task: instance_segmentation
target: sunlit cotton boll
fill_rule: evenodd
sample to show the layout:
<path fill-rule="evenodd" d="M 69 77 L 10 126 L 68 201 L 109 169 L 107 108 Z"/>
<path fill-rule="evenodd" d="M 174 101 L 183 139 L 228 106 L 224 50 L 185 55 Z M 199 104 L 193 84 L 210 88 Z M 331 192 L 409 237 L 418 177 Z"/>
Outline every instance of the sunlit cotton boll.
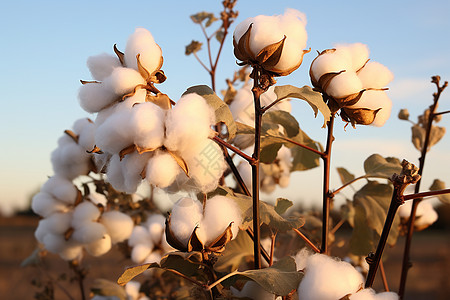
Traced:
<path fill-rule="evenodd" d="M 347 107 L 352 109 L 357 108 L 366 108 L 371 110 L 375 110 L 380 109 L 377 113 L 375 119 L 371 125 L 379 127 L 383 126 L 390 116 L 392 107 L 392 102 L 387 95 L 385 91 L 375 90 L 366 90 L 362 95 L 359 101 L 355 104 Z"/>
<path fill-rule="evenodd" d="M 306 259 L 305 274 L 298 288 L 299 299 L 320 300 L 334 300 L 339 299 L 348 294 L 356 293 L 363 285 L 363 277 L 353 266 L 346 262 L 336 260 L 326 255 L 320 254 L 315 254 Z"/>
<path fill-rule="evenodd" d="M 72 224 L 73 227 L 79 227 L 83 225 L 84 223 L 88 222 L 95 221 L 99 218 L 101 213 L 99 209 L 96 205 L 91 202 L 87 201 L 84 201 L 76 206 L 73 213 Z"/>
<path fill-rule="evenodd" d="M 355 43 L 351 44 L 339 44 L 335 45 L 336 53 L 341 54 L 345 56 L 347 55 L 351 60 L 351 70 L 355 71 L 355 72 L 362 68 L 369 58 L 369 49 L 367 45 L 360 43 Z"/>
<path fill-rule="evenodd" d="M 121 242 L 129 238 L 132 232 L 134 223 L 131 217 L 119 211 L 109 211 L 102 214 L 100 221 L 105 227 L 110 237 L 111 242 L 114 244 Z"/>
<path fill-rule="evenodd" d="M 366 288 L 354 294 L 349 297 L 350 300 L 397 300 L 400 298 L 399 297 L 396 293 L 392 292 L 385 292 L 379 293 L 377 294 L 374 290 L 370 288 Z"/>
<path fill-rule="evenodd" d="M 82 85 L 79 89 L 78 96 L 81 107 L 86 111 L 90 113 L 95 113 L 100 111 L 113 102 L 118 99 L 113 90 L 109 89 L 109 87 L 103 83 L 99 82 L 93 83 L 86 83 Z"/>
<path fill-rule="evenodd" d="M 78 144 L 85 150 L 92 150 L 95 143 L 95 126 L 94 122 L 87 118 L 82 118 L 74 122 L 73 127 L 74 132 L 77 134 L 78 138 Z"/>
<path fill-rule="evenodd" d="M 163 145 L 165 128 L 164 125 L 165 111 L 158 106 L 150 102 L 135 105 L 132 109 L 132 113 L 130 123 L 130 128 L 133 133 L 134 131 L 134 143 L 142 148 L 149 149 L 155 149 Z"/>
<path fill-rule="evenodd" d="M 197 231 L 197 235 L 204 244 L 208 244 L 213 241 L 224 232 L 227 227 L 231 224 L 233 239 L 236 238 L 239 231 L 239 227 L 242 222 L 242 216 L 239 208 L 233 199 L 223 196 L 214 196 L 206 201 L 204 215 Z"/>
<path fill-rule="evenodd" d="M 118 153 L 125 148 L 133 144 L 134 138 L 133 133 L 130 129 L 130 124 L 131 110 L 122 110 L 116 112 L 109 117 L 96 129 L 95 136 L 95 142 L 97 146 L 104 151 L 114 154 L 114 153 Z"/>
<path fill-rule="evenodd" d="M 156 44 L 152 35 L 149 31 L 143 28 L 136 28 L 135 31 L 128 39 L 124 53 L 125 58 L 125 62 L 128 67 L 133 69 L 138 70 L 138 67 L 136 57 L 139 53 L 141 65 L 150 73 L 156 70 L 160 65 L 162 57 L 162 52 L 160 47 Z"/>
<path fill-rule="evenodd" d="M 48 233 L 59 235 L 63 235 L 71 226 L 72 212 L 62 213 L 57 212 L 52 214 L 46 218 L 40 220 L 37 227 L 34 235 L 39 242 L 43 243 L 43 239 L 45 235 L 50 234 Z"/>
<path fill-rule="evenodd" d="M 40 191 L 47 192 L 55 197 L 58 200 L 67 204 L 73 204 L 77 197 L 78 191 L 76 187 L 72 183 L 72 182 L 66 179 L 59 176 L 52 176 L 42 187 Z"/>
<path fill-rule="evenodd" d="M 414 223 L 415 227 L 426 227 L 434 223 L 438 218 L 438 214 L 434 209 L 430 201 L 422 200 L 418 205 L 416 211 L 416 217 Z M 411 211 L 413 201 L 407 201 L 402 205 L 400 206 L 398 214 L 402 218 L 409 219 Z"/>
<path fill-rule="evenodd" d="M 71 137 L 67 136 L 62 136 L 58 141 L 58 146 L 51 154 L 51 159 L 53 170 L 56 174 L 65 178 L 69 180 L 72 180 L 79 176 L 88 174 L 91 168 L 90 163 L 91 154 L 87 153 L 85 149 L 75 142 Z"/>
<path fill-rule="evenodd" d="M 50 194 L 46 192 L 40 192 L 33 196 L 31 206 L 32 210 L 37 214 L 45 218 L 56 212 L 66 212 L 70 210 L 70 208 L 68 204 L 60 201 L 56 199 Z"/>
<path fill-rule="evenodd" d="M 106 253 L 110 250 L 112 245 L 111 240 L 111 238 L 109 234 L 104 234 L 102 238 L 90 243 L 86 245 L 85 246 L 86 251 L 93 256 L 97 257 L 102 255 Z"/>
<path fill-rule="evenodd" d="M 93 78 L 98 81 L 103 81 L 106 77 L 110 76 L 114 68 L 122 66 L 117 56 L 105 53 L 100 54 L 88 57 L 87 62 L 87 66 Z"/>
<path fill-rule="evenodd" d="M 261 15 L 247 19 L 237 25 L 234 34 L 234 41 L 236 45 L 252 23 L 251 33 L 249 40 L 249 49 L 239 49 L 245 51 L 245 55 L 255 59 L 259 52 L 266 47 L 272 44 L 278 43 L 286 37 L 281 55 L 278 63 L 273 66 L 267 66 L 266 70 L 286 75 L 298 68 L 302 61 L 303 57 L 303 50 L 306 47 L 307 35 L 305 27 L 306 23 L 306 16 L 302 13 L 293 9 L 287 9 L 284 15 L 270 16 Z M 237 57 L 239 60 L 243 57 Z"/>
<path fill-rule="evenodd" d="M 211 133 L 211 127 L 214 123 L 215 117 L 213 110 L 200 95 L 193 93 L 182 96 L 173 109 L 168 111 L 165 124 L 166 128 L 166 139 L 164 143 L 167 148 L 172 151 L 178 151 L 183 155 L 183 151 L 187 151 L 193 146 L 208 138 Z"/>
<path fill-rule="evenodd" d="M 324 75 L 328 73 L 335 73 L 348 70 L 351 70 L 351 66 L 352 62 L 350 57 L 344 53 L 337 52 L 332 50 L 324 53 L 316 57 L 313 61 L 311 65 L 310 74 L 312 78 L 311 78 L 313 82 L 318 82 L 320 78 Z"/>
<path fill-rule="evenodd" d="M 126 155 L 119 164 L 122 166 L 122 171 L 124 178 L 124 187 L 125 187 L 123 191 L 130 194 L 135 192 L 142 181 L 142 174 L 145 167 L 149 159 L 153 154 L 149 152 L 140 154 L 137 152 L 133 152 L 133 153 Z"/>
<path fill-rule="evenodd" d="M 104 83 L 106 87 L 114 92 L 118 96 L 122 96 L 134 91 L 135 87 L 139 85 L 145 85 L 146 81 L 142 77 L 139 72 L 135 70 L 130 68 L 119 67 L 114 69 L 110 76 L 105 79 Z"/>
<path fill-rule="evenodd" d="M 149 159 L 146 168 L 146 180 L 152 185 L 161 188 L 167 187 L 172 184 L 178 174 L 181 170 L 181 168 L 171 154 L 167 152 L 163 151 L 158 151 L 153 157 Z"/>
<path fill-rule="evenodd" d="M 170 217 L 170 228 L 175 236 L 182 244 L 187 246 L 188 241 L 191 236 L 194 229 L 200 222 L 203 216 L 202 211 L 203 210 L 202 205 L 199 201 L 186 197 L 182 198 L 176 202 L 172 209 Z"/>
<path fill-rule="evenodd" d="M 103 225 L 97 222 L 90 222 L 88 221 L 74 228 L 74 231 L 72 235 L 73 240 L 83 244 L 89 244 L 99 240 L 100 238 L 101 240 L 106 233 L 107 235 L 106 229 Z"/>
<path fill-rule="evenodd" d="M 380 89 L 385 87 L 389 83 L 393 80 L 394 76 L 392 72 L 385 66 L 380 63 L 376 62 L 368 62 L 357 74 L 361 81 L 364 88 L 376 88 Z"/>
<path fill-rule="evenodd" d="M 329 95 L 336 99 L 344 98 L 349 96 L 360 92 L 363 88 L 361 81 L 355 72 L 351 71 L 346 71 L 334 77 L 330 82 L 325 92 Z"/>

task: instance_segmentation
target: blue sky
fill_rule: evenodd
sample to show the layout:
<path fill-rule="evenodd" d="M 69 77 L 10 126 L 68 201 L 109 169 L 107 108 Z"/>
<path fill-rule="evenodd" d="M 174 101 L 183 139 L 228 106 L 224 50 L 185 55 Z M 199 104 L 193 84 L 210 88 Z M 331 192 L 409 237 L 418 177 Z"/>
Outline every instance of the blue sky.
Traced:
<path fill-rule="evenodd" d="M 24 203 L 52 173 L 50 155 L 59 136 L 79 118 L 89 116 L 78 106 L 77 93 L 80 79 L 91 79 L 86 64 L 86 57 L 104 52 L 112 53 L 112 47 L 115 43 L 123 50 L 128 36 L 139 26 L 150 30 L 163 51 L 165 72 L 169 79 L 159 87 L 175 100 L 188 86 L 210 83 L 210 79 L 193 57 L 184 55 L 184 48 L 193 38 L 202 41 L 201 29 L 190 21 L 189 15 L 201 11 L 220 12 L 220 1 L 85 1 L 17 1 L 3 2 L 0 14 L 0 56 L 2 60 L 0 76 L 1 97 L 0 126 L 1 141 L 0 170 L 0 210 Z M 363 42 L 371 49 L 371 59 L 387 66 L 396 76 L 390 87 L 390 96 L 394 103 L 392 117 L 383 128 L 363 127 L 343 129 L 343 122 L 336 125 L 336 142 L 334 146 L 333 167 L 344 166 L 356 174 L 361 174 L 363 160 L 374 152 L 404 158 L 416 163 L 419 153 L 410 145 L 410 124 L 398 120 L 396 116 L 399 108 L 409 108 L 413 121 L 431 102 L 434 86 L 429 83 L 431 76 L 438 74 L 445 80 L 450 80 L 450 2 L 445 0 L 433 1 L 321 1 L 319 5 L 312 1 L 255 1 L 241 0 L 235 8 L 240 11 L 237 23 L 248 17 L 263 14 L 269 15 L 280 14 L 289 7 L 303 11 L 307 17 L 308 45 L 313 51 L 305 57 L 302 67 L 289 76 L 278 80 L 279 84 L 310 85 L 308 70 L 316 50 L 331 48 L 334 43 Z M 430 152 L 424 175 L 424 190 L 436 176 L 450 184 L 450 171 L 441 166 L 450 165 L 450 137 L 446 137 Z M 290 198 L 303 198 L 310 202 L 320 198 L 320 169 L 311 172 L 294 174 L 293 178 L 301 188 L 280 190 L 281 194 Z M 325 134 L 320 119 L 314 119 L 310 110 L 305 104 L 296 101 L 293 112 L 306 132 L 323 143 Z M 237 68 L 229 38 L 219 65 L 217 86 L 224 89 L 224 81 Z M 441 110 L 450 110 L 450 90 L 442 95 Z M 332 187 L 338 187 L 337 173 L 333 172 Z M 448 127 L 450 118 L 445 116 L 440 126 Z"/>

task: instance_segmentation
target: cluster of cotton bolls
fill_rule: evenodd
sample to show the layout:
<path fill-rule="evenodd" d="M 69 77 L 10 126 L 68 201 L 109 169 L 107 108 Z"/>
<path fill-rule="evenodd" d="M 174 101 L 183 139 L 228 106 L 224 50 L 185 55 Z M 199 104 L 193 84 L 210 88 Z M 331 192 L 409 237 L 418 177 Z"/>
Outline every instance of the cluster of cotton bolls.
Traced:
<path fill-rule="evenodd" d="M 155 214 L 148 216 L 147 220 L 139 225 L 135 226 L 128 240 L 128 245 L 132 247 L 131 258 L 135 263 L 148 263 L 159 262 L 164 254 L 174 250 L 166 241 L 165 232 L 165 217 L 159 214 Z"/>
<path fill-rule="evenodd" d="M 422 230 L 428 227 L 438 220 L 438 215 L 436 211 L 435 211 L 431 202 L 427 200 L 422 200 L 418 205 L 416 211 L 416 216 L 414 222 L 414 226 L 416 230 Z M 398 213 L 404 224 L 409 220 L 411 212 L 412 204 L 413 201 L 407 201 L 399 207 Z"/>
<path fill-rule="evenodd" d="M 127 215 L 118 211 L 105 211 L 103 204 L 94 202 L 90 199 L 96 199 L 100 197 L 93 197 L 80 201 L 81 194 L 71 182 L 56 176 L 50 178 L 43 186 L 40 192 L 33 198 L 32 207 L 34 211 L 42 217 L 35 232 L 36 239 L 45 246 L 48 251 L 59 254 L 65 260 L 81 259 L 83 255 L 83 249 L 93 256 L 103 255 L 111 249 L 112 245 L 128 239 L 133 228 L 133 220 Z"/>
<path fill-rule="evenodd" d="M 275 74 L 283 76 L 289 74 L 298 68 L 302 62 L 304 53 L 309 51 L 302 51 L 306 48 L 307 34 L 305 27 L 306 25 L 306 16 L 302 13 L 294 9 L 287 9 L 283 15 L 268 16 L 260 15 L 255 17 L 247 18 L 236 26 L 233 37 L 235 56 L 244 63 L 257 62 L 262 68 Z M 263 50 L 274 45 L 282 47 L 282 51 L 273 51 L 268 55 Z"/>
<path fill-rule="evenodd" d="M 392 292 L 385 292 L 376 294 L 374 290 L 370 288 L 364 289 L 364 280 L 362 275 L 349 263 L 323 254 L 313 254 L 304 248 L 295 257 L 298 270 L 303 270 L 305 274 L 298 288 L 298 295 L 300 300 L 306 299 L 315 300 L 333 300 L 340 299 L 349 294 L 349 299 L 353 300 L 357 299 L 374 300 L 395 300 L 399 299 L 397 294 Z"/>
<path fill-rule="evenodd" d="M 262 191 L 266 193 L 272 193 L 275 189 L 277 184 L 281 187 L 288 187 L 290 179 L 290 172 L 292 165 L 292 154 L 289 148 L 283 146 L 279 149 L 275 161 L 271 164 L 260 164 L 260 186 Z M 242 88 L 238 90 L 229 107 L 235 120 L 246 125 L 254 127 L 254 119 L 253 96 L 250 84 L 247 82 Z M 248 189 L 251 189 L 251 166 L 246 162 L 241 161 L 237 167 Z M 275 101 L 277 98 L 272 85 L 267 92 L 261 95 L 261 106 L 267 106 Z M 252 153 L 252 146 L 253 142 L 248 142 L 248 137 L 242 135 L 235 138 L 234 143 L 239 147 L 246 147 L 243 151 L 247 153 Z M 279 110 L 291 112 L 291 103 L 287 100 L 282 100 L 268 110 L 275 111 Z M 280 131 L 285 130 L 280 126 Z"/>
<path fill-rule="evenodd" d="M 220 236 L 231 224 L 232 239 L 236 238 L 239 231 L 239 227 L 242 222 L 242 215 L 239 208 L 233 199 L 223 196 L 218 195 L 206 200 L 204 207 L 200 201 L 186 197 L 182 198 L 176 202 L 172 209 L 168 224 L 170 231 L 181 246 L 186 250 L 189 240 L 193 234 L 194 230 L 199 240 L 203 245 L 208 246 Z"/>
<path fill-rule="evenodd" d="M 211 127 L 214 123 L 214 112 L 202 97 L 196 94 L 185 94 L 172 109 L 169 103 L 161 104 L 160 92 L 155 97 L 150 94 L 152 83 L 159 78 L 153 75 L 146 78 L 142 77 L 142 67 L 146 70 L 145 74 L 154 74 L 159 71 L 162 63 L 161 51 L 148 30 L 140 28 L 129 39 L 122 59 L 104 54 L 88 58 L 88 66 L 93 78 L 104 81 L 84 84 L 80 89 L 79 96 L 82 107 L 89 112 L 99 112 L 95 121 L 96 128 L 95 145 L 104 153 L 95 157 L 100 169 L 106 168 L 108 180 L 116 189 L 129 193 L 135 192 L 143 178 L 156 187 L 166 188 L 173 184 L 180 188 L 194 189 L 206 192 L 214 189 L 226 166 L 219 146 L 209 139 L 212 133 Z M 98 89 L 110 91 L 112 96 L 105 101 L 90 89 Z"/>
<path fill-rule="evenodd" d="M 383 89 L 393 78 L 392 72 L 385 66 L 377 62 L 369 62 L 369 50 L 366 45 L 359 43 L 354 44 L 338 45 L 333 49 L 329 49 L 324 51 L 317 56 L 311 64 L 310 73 L 311 80 L 314 86 L 333 99 L 338 107 L 337 109 L 342 109 L 349 119 L 358 124 L 381 126 L 386 122 L 390 115 L 392 103 Z M 364 115 L 363 110 L 377 111 L 374 119 Z"/>

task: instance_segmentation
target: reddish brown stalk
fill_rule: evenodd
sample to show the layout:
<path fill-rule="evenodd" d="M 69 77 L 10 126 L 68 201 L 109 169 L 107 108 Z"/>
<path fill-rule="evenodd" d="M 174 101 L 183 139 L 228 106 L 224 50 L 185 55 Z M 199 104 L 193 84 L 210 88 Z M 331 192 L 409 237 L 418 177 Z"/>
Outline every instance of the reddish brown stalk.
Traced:
<path fill-rule="evenodd" d="M 388 284 L 384 267 L 383 261 L 381 259 L 379 267 L 380 269 L 380 273 L 382 280 L 385 291 L 388 292 L 390 291 Z"/>
<path fill-rule="evenodd" d="M 301 232 L 297 229 L 294 228 L 293 231 L 297 233 L 305 242 L 309 247 L 310 245 L 311 249 L 315 251 L 316 253 L 320 253 L 321 251 Z"/>
<path fill-rule="evenodd" d="M 246 154 L 236 147 L 226 142 L 219 138 L 219 137 L 216 136 L 211 139 L 213 140 L 219 144 L 229 149 L 240 156 L 246 160 L 251 164 L 255 162 L 255 159 L 252 157 Z"/>

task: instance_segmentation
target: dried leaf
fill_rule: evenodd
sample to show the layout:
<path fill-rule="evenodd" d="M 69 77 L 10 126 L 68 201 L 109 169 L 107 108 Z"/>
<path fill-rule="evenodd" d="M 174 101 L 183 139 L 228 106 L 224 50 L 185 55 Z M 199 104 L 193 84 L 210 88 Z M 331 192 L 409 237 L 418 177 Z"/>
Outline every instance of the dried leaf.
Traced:
<path fill-rule="evenodd" d="M 201 251 L 205 248 L 203 243 L 198 237 L 196 233 L 198 227 L 195 227 L 191 235 L 187 245 L 187 252 L 197 251 Z"/>
<path fill-rule="evenodd" d="M 217 31 L 215 36 L 218 42 L 221 43 L 223 42 L 224 36 L 224 31 L 222 30 L 218 30 L 220 31 Z"/>
<path fill-rule="evenodd" d="M 230 225 L 224 230 L 224 232 L 208 245 L 204 248 L 209 251 L 217 253 L 223 252 L 225 250 L 225 246 L 230 242 L 233 237 L 232 230 L 232 223 L 228 224 Z"/>
<path fill-rule="evenodd" d="M 187 252 L 187 245 L 183 245 L 176 237 L 175 235 L 172 231 L 170 227 L 170 215 L 169 218 L 166 219 L 165 224 L 165 230 L 166 240 L 169 245 L 176 249 L 180 251 Z"/>
<path fill-rule="evenodd" d="M 125 66 L 124 53 L 118 50 L 117 46 L 118 45 L 114 44 L 113 49 L 119 60 L 122 66 Z"/>
<path fill-rule="evenodd" d="M 161 93 L 159 93 L 154 96 L 150 94 L 147 94 L 146 98 L 146 102 L 151 102 L 165 110 L 167 110 L 171 109 L 173 101 L 170 99 L 168 95 Z"/>
<path fill-rule="evenodd" d="M 358 108 L 352 109 L 347 107 L 343 107 L 342 110 L 341 116 L 344 121 L 352 123 L 353 128 L 355 124 L 364 125 L 368 125 L 372 124 L 375 119 L 376 115 L 380 110 L 382 108 L 375 110 L 373 110 L 365 108 Z"/>
<path fill-rule="evenodd" d="M 208 21 L 205 23 L 205 27 L 209 27 L 211 24 L 217 20 L 218 20 L 214 15 L 213 13 L 203 12 L 205 11 L 203 11 L 190 16 L 191 19 L 194 23 L 199 24 L 206 20 Z"/>
<path fill-rule="evenodd" d="M 139 266 L 128 267 L 122 274 L 117 281 L 117 284 L 123 286 L 133 279 L 135 277 L 139 275 L 145 271 L 150 268 L 157 267 L 159 267 L 159 265 L 155 263 L 146 263 L 148 264 L 137 265 Z"/>
<path fill-rule="evenodd" d="M 140 60 L 140 54 L 137 54 L 136 57 L 137 62 L 138 70 L 141 76 L 148 82 L 150 77 L 150 73 L 142 64 Z"/>
<path fill-rule="evenodd" d="M 247 257 L 253 257 L 253 240 L 247 234 L 241 233 L 236 236 L 237 237 L 228 243 L 225 249 L 214 266 L 214 269 L 219 272 L 230 272 L 238 269 L 239 266 L 245 261 Z"/>
<path fill-rule="evenodd" d="M 282 52 L 286 38 L 286 36 L 284 36 L 284 38 L 278 42 L 276 43 L 271 44 L 265 47 L 258 53 L 256 57 L 256 61 L 264 68 L 270 68 L 275 66 L 279 61 L 281 57 Z"/>
<path fill-rule="evenodd" d="M 253 59 L 249 44 L 250 37 L 253 24 L 250 24 L 246 32 L 242 35 L 237 44 L 236 43 L 234 39 L 233 40 L 235 57 L 245 63 Z"/>
<path fill-rule="evenodd" d="M 375 177 L 390 178 L 395 173 L 400 174 L 402 167 L 400 162 L 397 158 L 389 157 L 385 158 L 378 154 L 373 154 L 367 158 L 364 162 L 364 169 L 367 176 Z"/>
<path fill-rule="evenodd" d="M 276 111 L 269 111 L 263 115 L 263 123 L 270 123 L 278 125 L 280 125 L 285 129 L 286 133 L 289 138 L 293 137 L 299 134 L 300 131 L 299 124 L 295 118 L 288 112 L 280 110 Z"/>
<path fill-rule="evenodd" d="M 280 215 L 281 215 L 287 211 L 287 209 L 288 209 L 293 206 L 293 202 L 287 199 L 283 198 L 277 198 L 275 207 L 275 211 Z"/>
<path fill-rule="evenodd" d="M 340 177 L 342 184 L 345 184 L 355 179 L 355 176 L 349 172 L 349 171 L 342 167 L 338 167 L 337 170 L 338 173 Z"/>
<path fill-rule="evenodd" d="M 431 190 L 429 191 L 442 190 L 446 189 L 445 184 L 446 183 L 438 179 L 435 179 L 429 189 Z M 450 204 L 450 194 L 443 194 L 437 196 L 440 201 L 445 204 Z"/>
<path fill-rule="evenodd" d="M 127 299 L 127 295 L 124 288 L 119 285 L 115 282 L 110 281 L 105 279 L 97 278 L 94 281 L 91 286 L 91 290 L 94 295 L 97 295 L 111 297 L 116 297 L 120 300 L 125 300 Z"/>
<path fill-rule="evenodd" d="M 189 55 L 193 53 L 195 53 L 201 50 L 203 44 L 201 42 L 194 40 L 192 40 L 190 44 L 186 46 L 185 51 L 185 55 Z"/>
<path fill-rule="evenodd" d="M 123 158 L 127 155 L 132 153 L 136 151 L 136 147 L 133 143 L 132 145 L 130 145 L 126 147 L 119 152 L 119 157 L 121 162 Z"/>
<path fill-rule="evenodd" d="M 78 144 L 78 135 L 76 135 L 73 131 L 69 130 L 65 130 L 64 133 L 68 135 L 68 136 L 72 138 L 73 141 Z"/>

